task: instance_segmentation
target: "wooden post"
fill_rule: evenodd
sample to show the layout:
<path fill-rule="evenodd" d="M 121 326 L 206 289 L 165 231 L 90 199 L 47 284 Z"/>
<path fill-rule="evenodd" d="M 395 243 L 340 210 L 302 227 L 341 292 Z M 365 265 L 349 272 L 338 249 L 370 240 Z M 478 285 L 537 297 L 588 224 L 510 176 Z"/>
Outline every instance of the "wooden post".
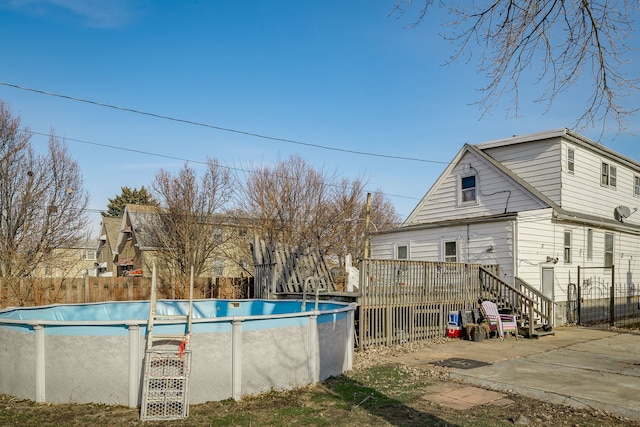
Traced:
<path fill-rule="evenodd" d="M 366 205 L 365 222 L 365 230 L 364 253 L 364 259 L 369 259 L 369 227 L 370 219 L 371 197 L 371 193 L 367 193 Z"/>
<path fill-rule="evenodd" d="M 89 286 L 89 278 L 88 274 L 85 274 L 84 277 L 84 293 L 85 297 L 84 302 L 86 303 L 90 302 L 89 300 L 90 296 L 89 291 L 90 291 Z"/>

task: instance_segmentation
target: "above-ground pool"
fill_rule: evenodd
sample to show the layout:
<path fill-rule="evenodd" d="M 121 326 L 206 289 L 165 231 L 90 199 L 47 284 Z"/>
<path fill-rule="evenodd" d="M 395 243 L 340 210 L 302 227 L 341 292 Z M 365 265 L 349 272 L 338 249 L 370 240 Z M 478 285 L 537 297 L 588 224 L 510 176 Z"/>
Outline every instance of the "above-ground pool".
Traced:
<path fill-rule="evenodd" d="M 190 345 L 192 351 L 189 381 L 189 402 L 194 404 L 231 398 L 238 400 L 244 395 L 256 394 L 273 389 L 282 390 L 316 382 L 351 369 L 353 353 L 353 316 L 355 305 L 336 302 L 319 302 L 316 311 L 314 302 L 259 300 L 195 300 Z M 0 392 L 38 402 L 119 404 L 134 407 L 140 405 L 143 363 L 149 301 L 59 305 L 0 310 Z M 158 300 L 157 314 L 182 315 L 187 314 L 189 301 Z M 154 322 L 154 334 L 183 334 L 186 326 L 173 321 Z"/>

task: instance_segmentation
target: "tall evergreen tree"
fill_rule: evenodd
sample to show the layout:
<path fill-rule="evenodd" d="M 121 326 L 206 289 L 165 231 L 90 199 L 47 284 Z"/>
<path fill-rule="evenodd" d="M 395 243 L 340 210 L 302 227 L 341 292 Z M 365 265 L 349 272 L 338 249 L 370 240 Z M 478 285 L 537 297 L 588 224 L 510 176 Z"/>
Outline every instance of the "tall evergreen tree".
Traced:
<path fill-rule="evenodd" d="M 121 217 L 127 204 L 158 206 L 158 202 L 153 198 L 152 194 L 147 191 L 143 185 L 140 189 L 134 188 L 132 189 L 126 186 L 121 187 L 122 193 L 113 198 L 108 199 L 107 211 L 102 212 L 102 217 Z"/>

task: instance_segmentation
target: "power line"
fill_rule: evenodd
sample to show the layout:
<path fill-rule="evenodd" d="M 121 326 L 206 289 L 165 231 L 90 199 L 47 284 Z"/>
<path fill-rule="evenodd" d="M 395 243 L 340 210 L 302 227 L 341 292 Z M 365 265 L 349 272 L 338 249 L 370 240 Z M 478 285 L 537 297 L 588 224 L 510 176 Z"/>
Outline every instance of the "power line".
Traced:
<path fill-rule="evenodd" d="M 148 112 L 126 107 L 122 107 L 104 103 L 41 90 L 4 82 L 0 82 L 0 85 L 40 94 L 98 106 L 143 115 L 160 119 L 183 123 L 202 127 L 254 137 L 269 140 L 294 144 L 327 150 L 353 154 L 392 159 L 430 163 L 442 164 L 446 164 L 450 163 L 412 157 L 399 156 L 376 153 L 333 147 L 305 142 L 284 138 L 276 137 L 209 124 L 186 119 L 182 119 L 155 113 Z"/>
<path fill-rule="evenodd" d="M 206 165 L 209 163 L 199 160 L 195 160 L 173 156 L 142 150 L 95 142 L 73 138 L 65 137 L 61 137 L 63 140 L 76 142 L 96 146 L 117 150 L 152 156 L 162 158 L 181 161 L 198 164 Z M 261 173 L 254 170 L 246 169 L 219 164 L 218 166 L 227 169 L 238 172 L 253 174 Z M 408 199 L 411 200 L 421 200 L 417 197 L 385 193 L 381 192 L 380 194 L 391 197 Z M 48 137 L 51 135 L 45 133 L 33 131 L 28 129 L 21 129 L 21 131 L 35 135 Z M 270 174 L 286 179 L 297 179 L 289 176 L 280 176 L 272 172 Z M 338 184 L 326 183 L 327 185 L 335 187 L 341 187 Z"/>

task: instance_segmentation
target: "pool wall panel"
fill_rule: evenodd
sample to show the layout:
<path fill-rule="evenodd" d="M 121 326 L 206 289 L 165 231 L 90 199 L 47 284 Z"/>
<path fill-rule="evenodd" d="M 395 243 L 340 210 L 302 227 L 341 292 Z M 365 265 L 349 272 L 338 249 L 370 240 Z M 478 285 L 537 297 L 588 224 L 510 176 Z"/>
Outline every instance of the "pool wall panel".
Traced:
<path fill-rule="evenodd" d="M 23 333 L 8 329 L 0 330 L 0 392 L 26 399 L 34 399 L 35 395 L 35 368 L 36 364 L 35 351 L 35 334 L 31 333 Z"/>
<path fill-rule="evenodd" d="M 232 397 L 232 356 L 231 337 L 230 333 L 208 333 L 206 334 L 193 334 L 191 342 L 192 356 L 191 363 L 192 369 L 189 381 L 189 402 L 195 404 L 210 401 L 221 401 Z"/>
<path fill-rule="evenodd" d="M 46 402 L 65 403 L 69 402 L 82 403 L 98 402 L 108 404 L 128 405 L 128 370 L 129 348 L 128 337 L 118 336 L 68 336 L 52 335 L 46 337 L 46 360 L 45 364 L 46 380 Z"/>
<path fill-rule="evenodd" d="M 309 326 L 300 326 L 296 327 L 287 327 L 257 331 L 243 331 L 242 340 L 242 395 L 249 395 L 258 394 L 272 389 L 277 390 L 290 389 L 310 382 L 309 367 L 308 363 L 309 355 L 308 335 L 309 331 Z"/>

